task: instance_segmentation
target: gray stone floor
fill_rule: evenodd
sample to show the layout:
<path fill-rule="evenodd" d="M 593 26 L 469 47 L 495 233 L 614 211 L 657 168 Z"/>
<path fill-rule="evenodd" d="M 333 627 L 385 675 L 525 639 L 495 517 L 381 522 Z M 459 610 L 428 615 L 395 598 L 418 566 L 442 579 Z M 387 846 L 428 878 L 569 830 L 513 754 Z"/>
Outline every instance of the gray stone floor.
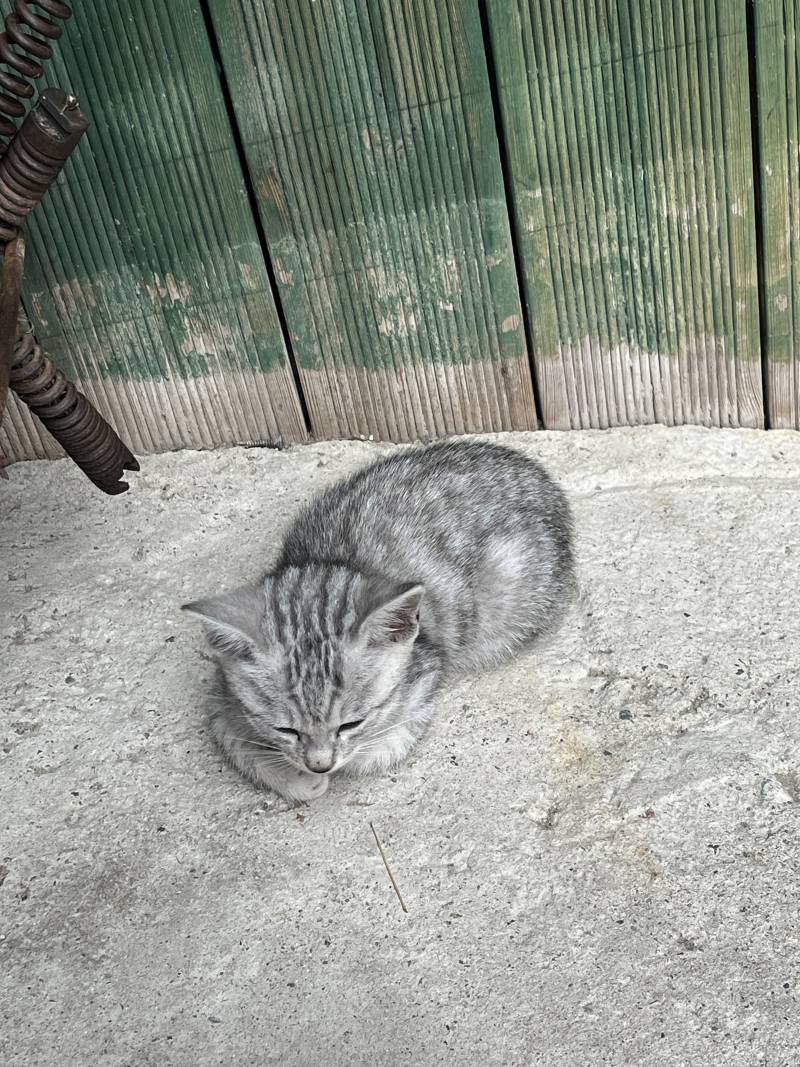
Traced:
<path fill-rule="evenodd" d="M 0 1061 L 8 1066 L 327 1065 L 754 1065 L 794 1067 L 800 1060 L 800 818 L 800 722 L 797 687 L 800 652 L 800 434 L 651 429 L 597 433 L 503 435 L 505 440 L 542 458 L 571 494 L 578 525 L 582 599 L 557 639 L 503 671 L 465 682 L 443 696 L 435 727 L 408 762 L 384 778 L 336 781 L 322 801 L 299 809 L 252 789 L 224 765 L 203 728 L 203 691 L 210 669 L 197 630 L 177 609 L 183 600 L 256 576 L 268 563 L 287 518 L 313 491 L 389 449 L 363 443 L 314 445 L 288 451 L 234 450 L 149 457 L 130 494 L 106 500 L 66 462 L 17 465 L 0 485 L 3 646 L 0 801 Z M 409 910 L 403 914 L 377 852 L 369 822 L 376 826 Z"/>

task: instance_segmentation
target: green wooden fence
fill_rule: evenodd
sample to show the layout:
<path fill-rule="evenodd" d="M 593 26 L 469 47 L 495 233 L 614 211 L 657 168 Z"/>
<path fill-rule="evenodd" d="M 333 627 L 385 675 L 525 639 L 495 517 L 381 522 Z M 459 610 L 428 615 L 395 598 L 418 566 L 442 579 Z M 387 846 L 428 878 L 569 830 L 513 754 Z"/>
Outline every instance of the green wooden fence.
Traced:
<path fill-rule="evenodd" d="M 357 435 L 400 440 L 500 429 L 598 427 L 647 423 L 800 427 L 800 127 L 800 0 L 210 0 L 78 0 L 46 79 L 74 91 L 93 123 L 89 134 L 31 221 L 25 299 L 40 340 L 138 451 Z M 12 403 L 0 433 L 0 450 L 20 457 L 48 454 L 33 420 Z"/>

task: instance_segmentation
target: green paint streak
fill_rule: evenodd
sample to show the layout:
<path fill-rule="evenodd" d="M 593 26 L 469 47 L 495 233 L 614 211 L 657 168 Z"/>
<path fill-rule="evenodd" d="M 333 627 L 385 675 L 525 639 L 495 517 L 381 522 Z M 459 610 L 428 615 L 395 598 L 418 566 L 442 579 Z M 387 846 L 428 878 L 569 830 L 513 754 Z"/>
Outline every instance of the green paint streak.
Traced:
<path fill-rule="evenodd" d="M 114 0 L 81 0 L 66 28 L 42 84 L 59 84 L 74 91 L 93 125 L 60 179 L 31 218 L 25 294 L 40 340 L 63 360 L 65 371 L 82 376 L 137 380 L 190 377 L 241 370 L 286 371 L 286 356 L 276 311 L 199 6 L 192 0 L 122 4 Z"/>
<path fill-rule="evenodd" d="M 476 409 L 486 376 L 501 396 L 506 386 L 499 368 L 506 361 L 526 357 L 521 308 L 476 0 L 382 0 L 315 3 L 310 0 L 211 0 L 211 8 L 295 353 L 312 406 L 352 380 L 351 369 L 396 372 L 418 390 L 421 404 L 460 405 L 459 397 L 444 395 L 436 368 L 457 368 Z M 352 403 L 365 406 L 356 423 L 361 433 L 383 424 L 407 437 L 401 401 L 368 383 Z M 457 417 L 446 411 L 431 429 L 458 430 Z M 498 399 L 485 426 L 508 424 Z M 532 407 L 530 380 L 520 386 Z"/>
<path fill-rule="evenodd" d="M 512 179 L 513 215 L 522 257 L 524 291 L 529 307 L 547 426 L 602 426 L 652 421 L 742 425 L 761 424 L 760 365 L 745 6 L 726 0 L 629 0 L 612 5 L 574 0 L 488 0 L 487 7 Z"/>
<path fill-rule="evenodd" d="M 756 23 L 756 55 L 761 173 L 762 228 L 764 243 L 764 308 L 769 381 L 768 398 L 771 422 L 776 427 L 800 429 L 800 261 L 800 38 L 800 3 L 796 0 L 760 0 L 754 7 Z"/>

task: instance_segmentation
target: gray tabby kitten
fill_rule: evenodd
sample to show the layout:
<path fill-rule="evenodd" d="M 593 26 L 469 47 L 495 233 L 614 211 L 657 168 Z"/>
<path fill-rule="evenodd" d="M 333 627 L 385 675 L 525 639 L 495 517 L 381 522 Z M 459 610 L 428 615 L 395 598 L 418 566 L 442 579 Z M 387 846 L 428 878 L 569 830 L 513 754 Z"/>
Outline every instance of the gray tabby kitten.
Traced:
<path fill-rule="evenodd" d="M 305 800 L 323 795 L 333 772 L 363 773 L 391 766 L 406 755 L 430 722 L 434 694 L 448 680 L 502 663 L 560 622 L 573 590 L 570 513 L 564 495 L 537 463 L 510 449 L 486 443 L 460 441 L 398 452 L 331 488 L 304 508 L 288 531 L 276 567 L 257 584 L 184 606 L 202 620 L 219 666 L 212 730 L 223 751 L 244 775 L 290 799 Z"/>

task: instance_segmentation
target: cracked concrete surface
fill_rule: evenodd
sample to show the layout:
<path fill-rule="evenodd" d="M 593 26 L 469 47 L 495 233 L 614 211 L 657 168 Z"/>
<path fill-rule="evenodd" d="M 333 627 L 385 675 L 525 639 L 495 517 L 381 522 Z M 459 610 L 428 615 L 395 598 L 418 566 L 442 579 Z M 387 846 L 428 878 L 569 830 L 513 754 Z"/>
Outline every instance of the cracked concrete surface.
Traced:
<path fill-rule="evenodd" d="M 800 723 L 798 715 L 800 436 L 774 432 L 643 429 L 595 433 L 501 435 L 504 440 L 541 457 L 568 490 L 577 518 L 582 599 L 557 638 L 504 670 L 465 682 L 443 695 L 433 730 L 407 763 L 383 778 L 335 781 L 325 799 L 299 809 L 254 790 L 225 766 L 205 731 L 201 701 L 209 671 L 197 629 L 178 614 L 180 601 L 253 577 L 268 563 L 287 518 L 310 493 L 390 448 L 362 443 L 317 444 L 282 452 L 238 449 L 148 457 L 130 494 L 104 499 L 66 462 L 19 464 L 0 486 L 3 632 L 0 889 L 0 1059 L 6 1065 L 263 1065 L 621 1065 L 793 1065 L 798 1064 Z M 374 823 L 409 909 L 403 914 L 376 849 L 369 822 Z"/>

